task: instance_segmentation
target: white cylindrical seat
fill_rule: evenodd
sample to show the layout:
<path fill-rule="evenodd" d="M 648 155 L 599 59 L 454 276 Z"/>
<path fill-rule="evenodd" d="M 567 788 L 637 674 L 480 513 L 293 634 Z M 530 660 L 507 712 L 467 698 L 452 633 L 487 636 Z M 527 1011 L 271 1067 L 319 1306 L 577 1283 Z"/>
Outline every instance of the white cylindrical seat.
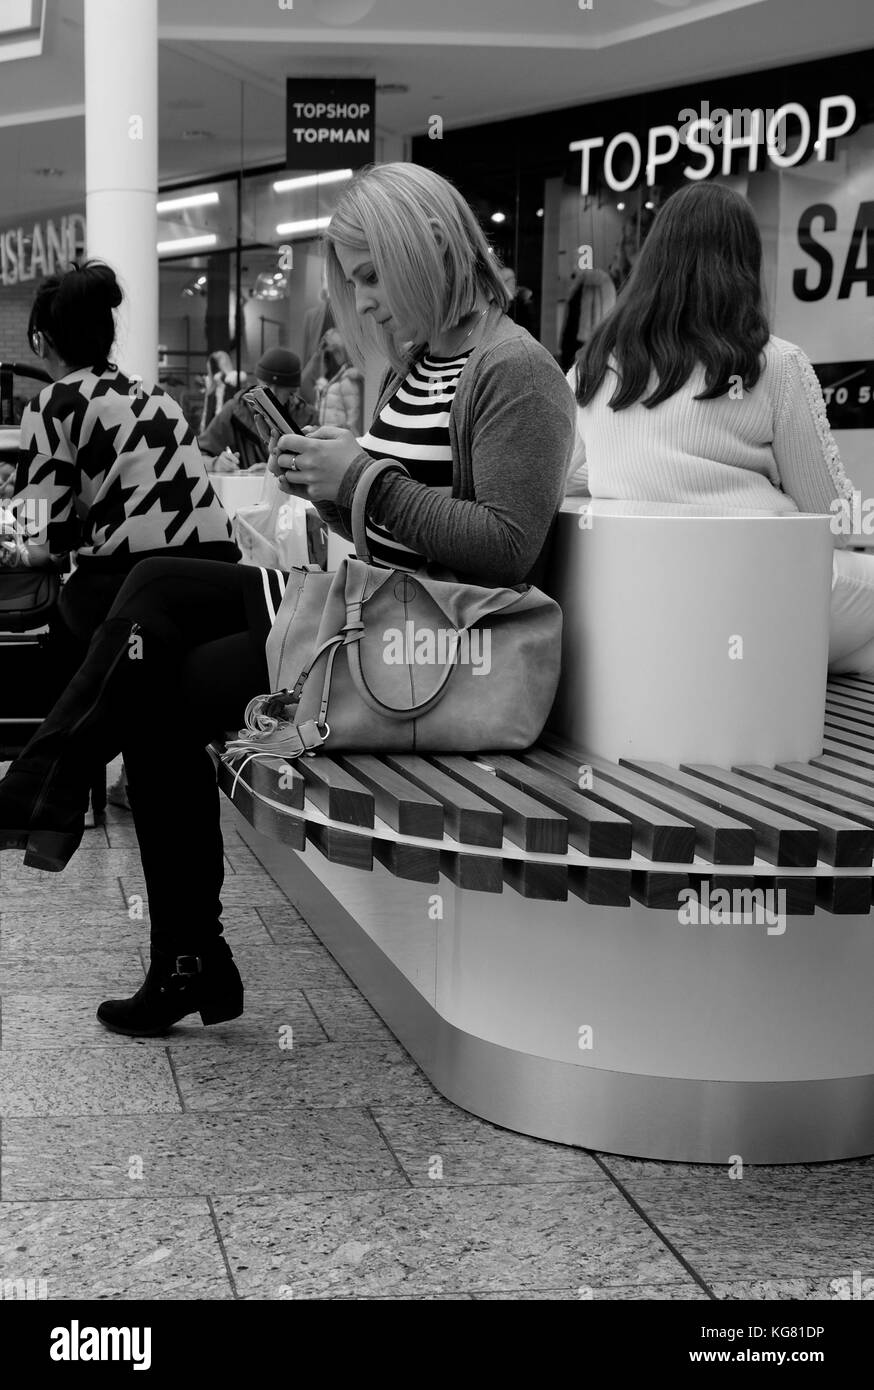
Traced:
<path fill-rule="evenodd" d="M 588 514 L 579 501 L 565 503 L 559 517 L 547 587 L 563 608 L 562 679 L 549 727 L 576 747 L 614 761 L 631 757 L 677 765 L 690 762 L 725 765 L 811 759 L 822 752 L 833 546 L 829 517 L 803 514 L 777 517 L 727 518 Z"/>

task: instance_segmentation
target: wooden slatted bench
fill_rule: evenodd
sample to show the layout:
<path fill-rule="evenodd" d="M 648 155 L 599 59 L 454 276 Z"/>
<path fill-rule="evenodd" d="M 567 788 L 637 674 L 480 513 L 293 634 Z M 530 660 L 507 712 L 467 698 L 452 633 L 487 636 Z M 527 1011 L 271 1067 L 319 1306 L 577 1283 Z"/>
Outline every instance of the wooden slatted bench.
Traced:
<path fill-rule="evenodd" d="M 855 933 L 870 919 L 874 886 L 874 681 L 847 677 L 829 682 L 822 756 L 778 765 L 687 766 L 587 757 L 551 738 L 521 755 L 483 753 L 480 757 L 352 754 L 318 755 L 295 764 L 249 763 L 232 795 L 247 839 L 398 1036 L 445 1094 L 467 1108 L 507 1126 L 554 1139 L 657 1157 L 721 1162 L 738 1153 L 751 1162 L 804 1161 L 870 1151 L 874 1144 L 874 1094 L 865 1075 L 841 1082 L 837 1102 L 818 1098 L 823 1079 L 782 1083 L 795 1093 L 790 1117 L 779 1082 L 752 1081 L 752 1094 L 725 1081 L 701 1082 L 684 1101 L 663 1091 L 677 1080 L 658 1077 L 658 1099 L 642 1106 L 631 1076 L 608 1070 L 610 1088 L 600 1096 L 598 1069 L 576 1066 L 573 1079 L 596 1080 L 581 1099 L 557 1084 L 545 1058 L 532 1055 L 523 1066 L 514 1053 L 489 1041 L 490 1020 L 501 1002 L 486 998 L 489 962 L 481 960 L 461 1013 L 485 1014 L 483 1041 L 420 1003 L 420 988 L 440 996 L 440 969 L 432 982 L 429 956 L 438 957 L 445 923 L 427 921 L 434 890 L 450 884 L 455 893 L 447 931 L 468 930 L 477 912 L 489 922 L 501 974 L 501 926 L 519 914 L 528 931 L 530 979 L 539 979 L 538 951 L 569 931 L 584 936 L 595 913 L 621 934 L 634 911 L 675 925 L 683 889 L 711 900 L 718 890 L 763 890 L 782 902 L 790 938 L 806 920 L 818 934 L 821 958 L 844 948 L 828 922 L 847 922 Z M 451 948 L 461 996 L 468 946 Z M 714 1126 L 712 1088 L 733 1118 Z M 219 784 L 230 795 L 236 774 L 220 763 Z M 749 983 L 738 994 L 738 1027 L 744 1026 Z M 564 914 L 547 936 L 543 912 Z M 810 1122 L 823 1106 L 831 1129 Z M 799 992 L 799 1027 L 810 1013 Z M 378 941 L 383 913 L 391 941 Z M 637 1125 L 622 1123 L 623 1111 L 639 1117 Z M 767 936 L 752 926 L 758 950 Z M 380 875 L 369 894 L 360 883 Z M 405 953 L 418 958 L 404 975 Z M 870 997 L 874 978 L 860 983 Z"/>
<path fill-rule="evenodd" d="M 595 518 L 590 530 L 567 505 L 558 519 L 551 589 L 563 608 L 562 681 L 547 733 L 534 748 L 515 755 L 486 749 L 478 756 L 319 754 L 293 766 L 248 764 L 233 790 L 242 835 L 440 1092 L 462 1107 L 509 1129 L 583 1147 L 659 1159 L 734 1164 L 814 1162 L 874 1153 L 874 680 L 837 676 L 826 682 L 832 538 L 828 518 L 703 519 Z M 221 765 L 220 786 L 230 793 L 236 774 Z"/>
<path fill-rule="evenodd" d="M 562 902 L 571 895 L 587 903 L 623 907 L 633 898 L 647 908 L 676 908 L 681 890 L 709 884 L 711 890 L 752 887 L 785 892 L 790 914 L 812 914 L 817 906 L 838 914 L 870 912 L 874 885 L 874 681 L 847 677 L 829 682 L 823 756 L 806 763 L 724 768 L 701 764 L 675 768 L 654 762 L 623 760 L 615 764 L 550 739 L 520 755 L 440 756 L 345 754 L 307 758 L 293 765 L 276 760 L 248 763 L 236 785 L 233 801 L 256 830 L 301 852 L 312 843 L 330 862 L 368 871 L 376 858 L 394 877 L 436 885 L 442 874 L 459 887 L 495 894 L 507 886 L 526 898 Z M 237 774 L 222 764 L 219 784 L 230 794 Z"/>

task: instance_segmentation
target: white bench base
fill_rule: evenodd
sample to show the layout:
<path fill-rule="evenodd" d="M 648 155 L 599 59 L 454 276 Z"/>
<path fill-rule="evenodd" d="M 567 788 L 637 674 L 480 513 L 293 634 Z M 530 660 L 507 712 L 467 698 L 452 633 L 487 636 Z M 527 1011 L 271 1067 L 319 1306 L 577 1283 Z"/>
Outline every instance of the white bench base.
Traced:
<path fill-rule="evenodd" d="M 454 1103 L 502 1127 L 560 1143 L 651 1159 L 724 1164 L 805 1163 L 862 1156 L 874 1153 L 874 932 L 870 916 L 790 916 L 784 935 L 768 935 L 765 925 L 682 926 L 674 912 L 544 902 L 458 890 L 443 877 L 437 886 L 397 880 L 377 863 L 372 874 L 329 863 L 313 848 L 302 855 L 258 833 L 239 815 L 240 833 L 437 1089 Z M 580 1048 L 580 1028 L 592 1027 L 592 1047 Z M 434 899 L 442 896 L 442 921 Z"/>

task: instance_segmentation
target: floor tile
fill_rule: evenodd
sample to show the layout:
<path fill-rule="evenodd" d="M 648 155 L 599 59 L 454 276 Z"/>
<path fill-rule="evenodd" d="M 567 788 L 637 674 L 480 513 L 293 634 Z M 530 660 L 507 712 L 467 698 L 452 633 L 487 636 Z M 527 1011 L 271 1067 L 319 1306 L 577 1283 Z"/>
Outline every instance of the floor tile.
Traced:
<path fill-rule="evenodd" d="M 346 1042 L 361 1039 L 378 1041 L 392 1039 L 393 1035 L 364 997 L 351 985 L 329 989 L 307 985 L 303 993 L 331 1041 Z"/>
<path fill-rule="evenodd" d="M 373 1107 L 374 1118 L 414 1186 L 429 1187 L 443 1183 L 451 1185 L 539 1184 L 557 1182 L 610 1182 L 593 1158 L 581 1150 L 523 1136 L 493 1126 L 448 1103 L 441 1106 Z"/>
<path fill-rule="evenodd" d="M 30 869 L 24 866 L 23 856 L 4 855 L 0 863 L 0 890 L 6 882 L 35 883 L 45 886 L 60 883 L 74 887 L 86 886 L 95 879 L 117 878 L 121 874 L 135 878 L 142 878 L 142 867 L 138 850 L 133 846 L 108 848 L 102 835 L 98 841 L 96 836 L 88 834 L 62 874 Z"/>
<path fill-rule="evenodd" d="M 242 907 L 223 904 L 222 922 L 225 935 L 235 954 L 238 947 L 250 946 L 271 948 L 274 944 L 257 909 L 253 907 Z"/>
<path fill-rule="evenodd" d="M 287 903 L 282 906 L 260 907 L 258 911 L 266 929 L 274 943 L 278 945 L 315 945 L 318 940 L 311 928 L 292 903 Z"/>
<path fill-rule="evenodd" d="M 105 829 L 109 844 L 114 849 L 126 849 L 136 850 L 138 842 L 132 820 L 115 822 L 106 825 Z"/>
<path fill-rule="evenodd" d="M 687 1277 L 675 1259 L 615 1189 L 604 1183 L 545 1185 L 541 1187 L 447 1188 L 361 1195 L 302 1195 L 293 1197 L 219 1198 L 214 1205 L 231 1268 L 241 1293 L 273 1297 L 319 1298 L 328 1295 L 391 1295 L 549 1288 L 668 1282 Z"/>
<path fill-rule="evenodd" d="M 404 1302 L 413 1301 L 473 1301 L 473 1296 L 468 1293 L 446 1293 L 422 1294 L 405 1293 L 401 1295 L 342 1295 L 330 1294 L 320 1297 L 320 1301 L 375 1302 L 380 1301 L 397 1302 L 401 1297 Z M 290 1287 L 287 1287 L 276 1296 L 283 1302 L 296 1296 Z"/>
<path fill-rule="evenodd" d="M 0 958 L 28 953 L 40 949 L 57 956 L 72 950 L 93 949 L 123 945 L 148 949 L 150 921 L 147 903 L 134 902 L 126 909 L 120 898 L 116 912 L 101 910 L 73 922 L 69 914 L 56 909 L 49 913 L 20 913 L 13 911 L 0 911 Z M 272 946 L 273 942 L 255 908 L 227 908 L 222 919 L 226 934 L 232 945 Z"/>
<path fill-rule="evenodd" d="M 116 910 L 103 909 L 76 920 L 67 912 L 59 909 L 41 912 L 0 911 L 0 960 L 43 952 L 59 957 L 84 950 L 111 949 L 124 946 L 135 949 L 147 943 L 148 931 L 143 921 L 131 919 L 120 898 Z"/>
<path fill-rule="evenodd" d="M 364 1111 L 298 1111 L 292 1114 L 222 1115 L 177 1115 L 6 1120 L 3 1127 L 2 1176 L 4 1199 L 22 1201 L 68 1198 L 140 1198 L 221 1194 L 365 1191 L 409 1186 L 370 1116 Z"/>
<path fill-rule="evenodd" d="M 65 1050 L 3 1050 L 0 1054 L 0 1117 L 71 1115 L 171 1113 L 182 1110 L 166 1053 L 126 1050 L 111 1053 L 101 1049 L 70 1048 Z"/>
<path fill-rule="evenodd" d="M 710 1286 L 717 1298 L 726 1301 L 840 1301 L 845 1297 L 852 1300 L 856 1286 L 859 1299 L 874 1300 L 874 1278 L 865 1288 L 860 1271 L 855 1286 L 853 1282 L 853 1271 L 848 1270 L 831 1278 L 752 1280 L 739 1280 L 731 1282 L 715 1281 Z M 869 1261 L 869 1266 L 874 1267 L 874 1261 Z"/>
<path fill-rule="evenodd" d="M 142 981 L 144 973 L 140 954 L 131 944 L 111 950 L 71 950 L 66 954 L 51 955 L 33 954 L 0 957 L 0 994 L 78 989 L 93 991 L 96 1006 L 108 991 L 120 991 L 121 997 L 125 997 L 137 989 Z M 75 923 L 71 923 L 71 942 L 75 941 Z"/>
<path fill-rule="evenodd" d="M 704 1279 L 731 1282 L 737 1279 L 765 1280 L 845 1276 L 855 1268 L 874 1276 L 874 1209 L 870 1171 L 862 1169 L 844 1174 L 832 1171 L 818 1178 L 809 1173 L 797 1179 L 781 1176 L 770 1179 L 704 1182 L 699 1178 L 645 1179 L 627 1184 L 628 1191 L 648 1217 Z"/>
<path fill-rule="evenodd" d="M 409 1102 L 426 1102 L 437 1095 L 430 1083 L 397 1044 L 343 1044 L 325 1043 L 272 1053 L 253 1048 L 224 1053 L 192 1047 L 173 1051 L 176 1074 L 186 1111 L 247 1111 L 288 1110 L 297 1106 L 350 1107 Z"/>
<path fill-rule="evenodd" d="M 250 947 L 245 944 L 238 949 L 233 947 L 239 970 L 247 987 L 253 991 L 318 987 L 329 988 L 349 988 L 351 982 L 324 947 L 319 944 L 311 947 L 281 946 Z"/>
<path fill-rule="evenodd" d="M 235 873 L 261 873 L 266 872 L 257 857 L 250 848 L 237 837 L 227 836 L 225 844 L 225 856 L 229 861 Z"/>
<path fill-rule="evenodd" d="M 63 1201 L 32 1203 L 0 1202 L 0 1265 L 4 1278 L 46 1278 L 48 1299 L 90 1300 L 221 1299 L 233 1297 L 209 1208 L 202 1198 L 147 1201 Z"/>
<path fill-rule="evenodd" d="M 267 874 L 263 872 L 259 874 L 234 874 L 226 876 L 221 892 L 221 901 L 225 908 L 248 908 L 266 906 L 280 906 L 288 902 L 283 893 L 273 882 Z M 130 875 L 121 879 L 125 899 L 134 893 L 146 896 L 145 882 L 141 877 Z"/>
<path fill-rule="evenodd" d="M 37 913 L 65 911 L 72 920 L 81 916 L 86 918 L 93 912 L 113 912 L 123 907 L 126 900 L 121 894 L 120 882 L 117 877 L 100 878 L 87 885 L 72 885 L 64 882 L 64 874 L 33 875 L 27 879 L 11 875 L 0 882 L 0 902 L 3 910 L 19 913 Z"/>
<path fill-rule="evenodd" d="M 721 1181 L 733 1185 L 737 1179 L 730 1177 L 729 1164 L 701 1164 L 653 1161 L 603 1153 L 598 1156 L 609 1171 L 621 1182 L 633 1182 L 644 1178 L 654 1180 L 679 1178 L 685 1180 L 696 1178 L 706 1181 Z M 832 1173 L 849 1172 L 856 1168 L 867 1166 L 874 1169 L 874 1158 L 845 1160 L 827 1163 L 784 1165 L 744 1165 L 742 1181 L 747 1184 L 768 1183 L 781 1178 L 797 1181 L 807 1175 L 814 1177 Z"/>
<path fill-rule="evenodd" d="M 99 999 L 94 992 L 79 989 L 42 995 L 33 993 L 4 993 L 0 1006 L 3 1050 L 81 1047 L 169 1049 L 216 1047 L 224 1049 L 253 1046 L 275 1051 L 327 1041 L 325 1033 L 300 991 L 270 994 L 261 992 L 246 1001 L 246 1010 L 242 1018 L 204 1028 L 196 1014 L 181 1021 L 172 1031 L 160 1038 L 129 1038 L 107 1031 L 95 1017 Z"/>
<path fill-rule="evenodd" d="M 489 1291 L 475 1293 L 474 1298 L 479 1301 L 511 1300 L 542 1301 L 711 1301 L 707 1292 L 692 1280 L 681 1283 L 677 1282 L 629 1284 L 593 1287 L 589 1285 L 581 1285 L 575 1288 L 558 1288 L 533 1290 Z"/>

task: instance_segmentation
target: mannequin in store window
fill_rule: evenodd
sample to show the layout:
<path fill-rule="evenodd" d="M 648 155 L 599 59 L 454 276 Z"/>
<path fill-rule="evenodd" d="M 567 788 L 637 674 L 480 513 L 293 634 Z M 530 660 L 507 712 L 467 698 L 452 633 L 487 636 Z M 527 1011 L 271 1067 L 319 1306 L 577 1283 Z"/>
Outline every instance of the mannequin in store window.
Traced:
<path fill-rule="evenodd" d="M 616 301 L 616 294 L 612 278 L 608 272 L 593 268 L 578 271 L 575 286 L 568 301 L 561 341 L 561 364 L 566 369 L 572 365 L 581 349 L 589 341 L 597 327 L 612 309 Z"/>
<path fill-rule="evenodd" d="M 221 350 L 210 354 L 207 360 L 207 370 L 205 378 L 205 392 L 199 431 L 201 436 L 215 417 L 221 412 L 227 399 L 242 388 L 248 380 L 245 372 L 236 373 L 228 351 Z"/>
<path fill-rule="evenodd" d="M 305 312 L 303 325 L 301 358 L 302 368 L 300 394 L 307 403 L 314 406 L 316 399 L 316 383 L 322 372 L 321 346 L 326 333 L 335 327 L 335 319 L 328 292 L 325 267 L 323 263 L 321 275 L 321 285 L 318 302 Z"/>
<path fill-rule="evenodd" d="M 329 329 L 322 341 L 321 353 L 322 371 L 316 383 L 316 399 L 319 425 L 329 425 L 347 429 L 357 436 L 362 433 L 364 373 L 352 364 L 348 351 L 337 329 Z"/>

